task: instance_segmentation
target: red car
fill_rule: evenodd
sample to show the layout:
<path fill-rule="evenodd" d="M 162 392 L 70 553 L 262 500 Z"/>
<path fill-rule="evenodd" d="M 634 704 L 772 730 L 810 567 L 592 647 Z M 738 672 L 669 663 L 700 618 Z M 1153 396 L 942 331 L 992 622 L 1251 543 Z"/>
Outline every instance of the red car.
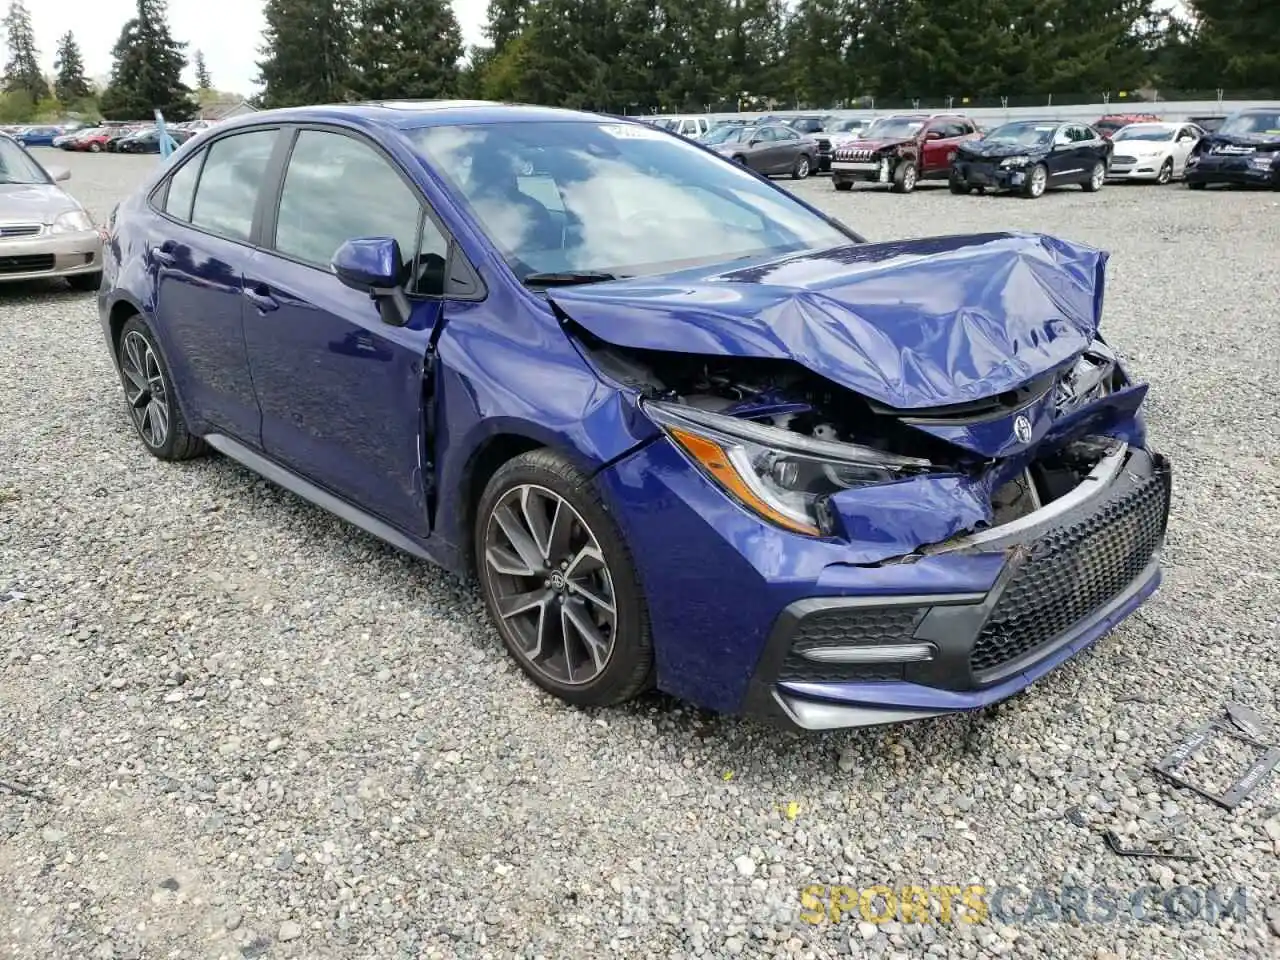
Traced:
<path fill-rule="evenodd" d="M 959 115 L 910 114 L 879 118 L 856 140 L 843 143 L 833 152 L 831 166 L 833 186 L 837 190 L 849 190 L 858 181 L 888 184 L 894 192 L 910 193 L 921 179 L 947 179 L 958 144 L 979 137 L 978 127 L 970 118 Z"/>
<path fill-rule="evenodd" d="M 82 136 L 77 137 L 66 145 L 66 149 L 78 151 L 100 152 L 105 149 L 106 142 L 117 133 L 117 128 L 97 128 Z"/>
<path fill-rule="evenodd" d="M 1132 114 L 1126 114 L 1106 115 L 1091 125 L 1108 141 L 1116 131 L 1129 124 L 1141 122 L 1158 122 L 1162 120 L 1160 116 L 1148 113 L 1136 113 Z"/>

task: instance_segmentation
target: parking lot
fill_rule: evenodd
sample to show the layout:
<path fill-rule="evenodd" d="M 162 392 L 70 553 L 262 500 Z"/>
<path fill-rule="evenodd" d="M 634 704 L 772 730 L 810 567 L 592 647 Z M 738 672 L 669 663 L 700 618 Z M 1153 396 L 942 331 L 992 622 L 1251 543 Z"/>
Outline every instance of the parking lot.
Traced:
<path fill-rule="evenodd" d="M 0 925 L 0 955 L 23 957 L 887 957 L 1233 958 L 1274 956 L 1280 940 L 1280 773 L 1232 813 L 1160 781 L 1149 769 L 1192 728 L 1240 700 L 1280 730 L 1280 325 L 1275 319 L 1280 194 L 1126 185 L 1052 191 L 1039 200 L 951 195 L 941 182 L 902 197 L 868 185 L 840 194 L 822 177 L 785 185 L 874 240 L 1015 228 L 1056 234 L 1112 251 L 1103 331 L 1138 378 L 1151 381 L 1147 415 L 1154 443 L 1174 460 L 1174 496 L 1163 589 L 1113 634 L 1018 698 L 978 715 L 892 728 L 803 736 L 691 710 L 657 694 L 610 712 L 577 712 L 538 692 L 507 659 L 472 587 L 399 553 L 218 456 L 173 466 L 150 458 L 131 432 L 91 296 L 50 284 L 0 288 L 0 782 Z M 157 164 L 157 158 L 34 151 L 43 162 L 71 167 L 70 189 L 100 220 Z M 879 923 L 875 887 L 965 888 L 1007 891 L 996 910 L 931 909 L 930 922 Z M 1195 861 L 1120 857 L 1103 840 L 1110 828 L 1135 845 L 1172 832 Z M 1060 909 L 1077 888 L 1092 892 L 1084 911 Z M 1105 887 L 1120 905 L 1108 915 L 1095 892 Z M 1243 888 L 1233 916 L 1212 915 Z"/>

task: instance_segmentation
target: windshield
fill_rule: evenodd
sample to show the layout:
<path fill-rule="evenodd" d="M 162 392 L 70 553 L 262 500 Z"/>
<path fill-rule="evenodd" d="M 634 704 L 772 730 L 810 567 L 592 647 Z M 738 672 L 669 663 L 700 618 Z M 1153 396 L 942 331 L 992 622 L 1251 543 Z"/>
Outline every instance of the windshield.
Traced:
<path fill-rule="evenodd" d="M 1280 112 L 1239 113 L 1223 123 L 1218 132 L 1228 135 L 1241 136 L 1272 135 L 1280 135 Z"/>
<path fill-rule="evenodd" d="M 701 143 L 714 144 L 742 141 L 746 132 L 755 128 L 736 125 L 727 125 L 714 128 L 702 137 Z"/>
<path fill-rule="evenodd" d="M 50 180 L 44 169 L 19 146 L 8 138 L 0 138 L 0 184 L 48 184 Z"/>
<path fill-rule="evenodd" d="M 1176 129 L 1162 125 L 1146 124 L 1132 124 L 1121 129 L 1113 138 L 1116 142 L 1133 140 L 1140 141 L 1160 142 L 1173 139 Z"/>
<path fill-rule="evenodd" d="M 1051 142 L 1058 125 L 1054 123 L 1017 122 L 998 126 L 983 138 L 990 142 L 1012 144 L 1024 146 L 1035 146 Z"/>
<path fill-rule="evenodd" d="M 595 272 L 617 276 L 645 275 L 738 259 L 849 245 L 851 237 L 777 188 L 760 181 L 750 172 L 711 155 L 692 144 L 637 124 L 562 121 L 425 127 L 409 132 L 415 144 L 469 210 L 520 280 L 534 273 Z"/>
<path fill-rule="evenodd" d="M 871 131 L 877 139 L 910 138 L 915 137 L 926 123 L 923 119 L 896 118 L 884 118 L 876 122 Z"/>
<path fill-rule="evenodd" d="M 676 125 L 676 120 L 669 118 L 661 118 L 650 121 L 653 125 L 665 130 L 673 130 Z"/>

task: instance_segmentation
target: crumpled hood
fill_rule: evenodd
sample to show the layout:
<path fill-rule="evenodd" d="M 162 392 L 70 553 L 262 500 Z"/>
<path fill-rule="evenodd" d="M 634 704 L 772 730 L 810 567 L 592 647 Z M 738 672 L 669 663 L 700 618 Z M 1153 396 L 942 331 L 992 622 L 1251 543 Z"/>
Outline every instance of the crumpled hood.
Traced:
<path fill-rule="evenodd" d="M 0 184 L 0 221 L 15 223 L 32 223 L 51 224 L 58 216 L 71 211 L 82 209 L 78 202 L 54 184 Z"/>
<path fill-rule="evenodd" d="M 1253 152 L 1269 152 L 1280 151 L 1280 136 L 1274 135 L 1227 135 L 1219 133 L 1211 133 L 1204 138 L 1199 152 L 1216 152 L 1223 147 L 1231 147 L 1251 150 Z"/>
<path fill-rule="evenodd" d="M 1043 152 L 1045 147 L 1038 145 L 1028 145 L 996 141 L 976 140 L 961 144 L 957 149 L 961 154 L 984 158 L 1002 158 L 1014 156 L 1021 156 Z"/>
<path fill-rule="evenodd" d="M 841 149 L 878 151 L 884 148 L 914 142 L 912 138 L 891 138 L 889 139 L 855 139 L 841 143 Z"/>
<path fill-rule="evenodd" d="M 709 268 L 548 291 L 551 302 L 570 319 L 604 341 L 625 347 L 707 355 L 789 359 L 832 381 L 892 408 L 909 409 L 949 405 L 988 398 L 1017 387 L 1077 357 L 1092 341 L 1099 325 L 1107 253 L 1053 237 L 1033 234 L 994 233 L 855 245 L 794 255 L 737 269 Z"/>

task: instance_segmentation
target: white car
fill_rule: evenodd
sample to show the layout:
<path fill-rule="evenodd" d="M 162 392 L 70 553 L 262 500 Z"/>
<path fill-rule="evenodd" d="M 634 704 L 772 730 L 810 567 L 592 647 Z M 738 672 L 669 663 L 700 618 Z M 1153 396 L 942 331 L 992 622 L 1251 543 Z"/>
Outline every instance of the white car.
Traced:
<path fill-rule="evenodd" d="M 1205 133 L 1200 127 L 1191 123 L 1161 122 L 1136 122 L 1123 127 L 1112 136 L 1114 151 L 1106 178 L 1114 180 L 1146 180 L 1162 184 L 1183 176 L 1188 156 Z"/>

